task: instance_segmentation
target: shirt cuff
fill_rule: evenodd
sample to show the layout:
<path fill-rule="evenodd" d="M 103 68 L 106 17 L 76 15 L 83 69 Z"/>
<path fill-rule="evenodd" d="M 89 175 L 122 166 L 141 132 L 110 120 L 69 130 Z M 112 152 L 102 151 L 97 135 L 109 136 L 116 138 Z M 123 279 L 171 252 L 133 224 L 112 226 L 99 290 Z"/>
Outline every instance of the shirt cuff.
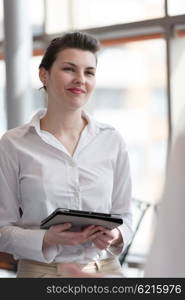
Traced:
<path fill-rule="evenodd" d="M 46 262 L 49 263 L 53 262 L 53 261 L 57 255 L 58 253 L 57 245 L 53 245 L 55 246 L 51 246 L 44 249 L 42 251 L 44 257 Z"/>
<path fill-rule="evenodd" d="M 17 254 L 15 257 L 18 255 L 19 258 L 23 258 L 37 261 L 42 262 L 49 263 L 53 261 L 57 254 L 57 247 L 52 247 L 46 251 L 43 252 L 42 247 L 44 235 L 46 231 L 42 229 L 37 229 L 31 230 L 27 229 L 22 231 L 15 235 L 15 239 L 13 244 L 14 246 L 14 250 L 13 252 Z M 12 236 L 13 238 L 13 233 Z"/>
<path fill-rule="evenodd" d="M 131 240 L 132 235 L 132 231 L 129 226 L 125 223 L 124 224 L 119 226 L 118 229 L 120 232 L 122 236 L 123 242 L 116 246 L 112 245 L 107 248 L 107 249 L 111 254 L 115 255 L 119 255 L 123 253 L 127 247 Z"/>
<path fill-rule="evenodd" d="M 113 255 L 117 255 L 116 256 L 121 254 L 123 252 L 124 244 L 125 243 L 122 243 L 117 246 L 113 246 L 113 245 L 108 247 L 107 250 L 109 252 Z"/>

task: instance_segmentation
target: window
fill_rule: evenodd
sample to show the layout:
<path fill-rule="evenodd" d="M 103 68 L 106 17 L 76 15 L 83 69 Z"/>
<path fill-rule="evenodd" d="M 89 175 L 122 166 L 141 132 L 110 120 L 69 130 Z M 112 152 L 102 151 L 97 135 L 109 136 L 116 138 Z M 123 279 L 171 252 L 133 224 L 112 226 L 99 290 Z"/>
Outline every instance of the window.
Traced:
<path fill-rule="evenodd" d="M 181 0 L 168 0 L 168 9 L 169 15 L 175 15 L 184 14 L 185 12 L 185 1 Z"/>
<path fill-rule="evenodd" d="M 71 30 L 91 28 L 124 23 L 142 20 L 151 19 L 157 17 L 164 17 L 164 0 L 139 0 L 93 0 L 65 0 L 61 1 L 55 0 L 46 0 L 46 32 L 56 34 L 67 30 Z"/>
<path fill-rule="evenodd" d="M 42 0 L 33 0 L 29 2 L 30 16 L 30 20 L 32 28 L 32 31 L 35 36 L 43 33 L 44 31 L 44 1 Z"/>
<path fill-rule="evenodd" d="M 50 34 L 54 33 L 55 34 L 66 31 L 67 30 L 72 29 L 72 18 L 71 13 L 72 15 L 72 9 L 70 5 L 71 0 L 65 0 L 61 1 L 55 0 L 46 0 L 46 14 L 45 19 L 46 29 L 45 27 L 46 33 Z"/>
<path fill-rule="evenodd" d="M 3 9 L 3 0 L 0 0 L 0 41 L 3 39 L 4 35 L 4 31 L 3 20 L 4 16 Z"/>
<path fill-rule="evenodd" d="M 148 19 L 156 17 L 160 17 L 164 16 L 164 0 L 149 0 L 151 1 L 143 0 L 100 0 L 102 1 L 96 0 L 93 1 L 89 0 L 73 0 L 74 8 L 74 15 L 75 25 L 77 29 L 105 26 L 114 24 L 118 24 Z"/>
<path fill-rule="evenodd" d="M 171 64 L 172 72 L 171 76 L 172 96 L 172 122 L 174 130 L 175 131 L 180 129 L 184 124 L 185 102 L 185 88 L 184 84 L 185 72 L 185 38 L 184 36 L 180 37 L 177 36 L 173 38 L 171 46 Z"/>

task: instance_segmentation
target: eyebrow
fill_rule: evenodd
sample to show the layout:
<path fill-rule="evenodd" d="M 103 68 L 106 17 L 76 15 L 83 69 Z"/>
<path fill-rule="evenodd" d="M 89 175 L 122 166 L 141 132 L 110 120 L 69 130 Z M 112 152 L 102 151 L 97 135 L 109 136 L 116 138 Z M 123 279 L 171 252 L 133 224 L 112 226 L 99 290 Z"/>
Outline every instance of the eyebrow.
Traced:
<path fill-rule="evenodd" d="M 77 67 L 77 65 L 71 62 L 62 62 L 68 64 L 74 67 Z M 88 66 L 90 67 L 86 67 L 86 69 L 93 69 L 94 71 L 95 67 Z"/>

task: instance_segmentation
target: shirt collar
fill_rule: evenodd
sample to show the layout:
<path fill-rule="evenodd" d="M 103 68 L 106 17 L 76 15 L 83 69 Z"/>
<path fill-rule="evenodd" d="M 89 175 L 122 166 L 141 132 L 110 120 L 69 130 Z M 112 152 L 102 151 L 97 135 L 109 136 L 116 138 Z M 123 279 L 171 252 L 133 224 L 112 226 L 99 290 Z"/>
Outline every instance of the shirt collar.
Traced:
<path fill-rule="evenodd" d="M 91 115 L 84 111 L 82 111 L 82 116 L 84 116 L 88 122 L 88 125 L 87 125 L 89 132 L 93 134 L 97 134 L 99 131 L 108 129 L 115 130 L 113 129 L 115 128 L 110 125 L 103 123 L 101 123 L 95 120 Z"/>
<path fill-rule="evenodd" d="M 32 118 L 29 124 L 29 127 L 35 128 L 36 132 L 40 135 L 40 119 L 43 118 L 47 111 L 47 109 L 45 108 L 40 110 L 39 110 Z"/>
<path fill-rule="evenodd" d="M 82 116 L 88 121 L 87 128 L 90 134 L 95 134 L 99 133 L 99 131 L 108 129 L 115 130 L 113 129 L 115 128 L 110 125 L 103 123 L 101 123 L 93 119 L 93 117 L 88 113 L 84 111 L 82 111 Z M 39 110 L 32 118 L 29 124 L 28 122 L 28 131 L 29 129 L 30 128 L 35 128 L 36 132 L 40 135 L 40 119 L 43 118 L 47 111 L 47 109 L 46 108 Z"/>

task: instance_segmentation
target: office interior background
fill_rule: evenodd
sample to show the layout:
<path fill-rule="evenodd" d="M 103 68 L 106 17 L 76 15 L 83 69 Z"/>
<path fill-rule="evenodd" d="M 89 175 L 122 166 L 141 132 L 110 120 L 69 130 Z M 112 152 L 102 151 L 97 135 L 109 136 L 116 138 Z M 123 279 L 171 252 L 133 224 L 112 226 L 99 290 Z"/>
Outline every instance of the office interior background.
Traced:
<path fill-rule="evenodd" d="M 185 91 L 184 79 L 185 75 L 185 0 L 179 0 L 26 0 L 0 0 L 0 136 L 9 129 L 27 122 L 36 111 L 46 105 L 46 95 L 41 86 L 38 75 L 38 67 L 47 44 L 51 39 L 68 31 L 79 30 L 91 33 L 100 40 L 102 48 L 98 58 L 97 83 L 96 91 L 86 107 L 87 111 L 94 116 L 97 120 L 111 124 L 117 128 L 127 143 L 130 160 L 133 189 L 133 199 L 134 228 L 138 227 L 124 264 L 128 276 L 143 276 L 143 270 L 155 230 L 155 224 L 157 220 L 156 208 L 160 202 L 165 176 L 168 153 L 174 136 L 178 129 L 178 121 L 184 111 Z M 15 272 L 8 270 L 1 257 L 0 262 L 0 277 L 15 277 Z"/>

